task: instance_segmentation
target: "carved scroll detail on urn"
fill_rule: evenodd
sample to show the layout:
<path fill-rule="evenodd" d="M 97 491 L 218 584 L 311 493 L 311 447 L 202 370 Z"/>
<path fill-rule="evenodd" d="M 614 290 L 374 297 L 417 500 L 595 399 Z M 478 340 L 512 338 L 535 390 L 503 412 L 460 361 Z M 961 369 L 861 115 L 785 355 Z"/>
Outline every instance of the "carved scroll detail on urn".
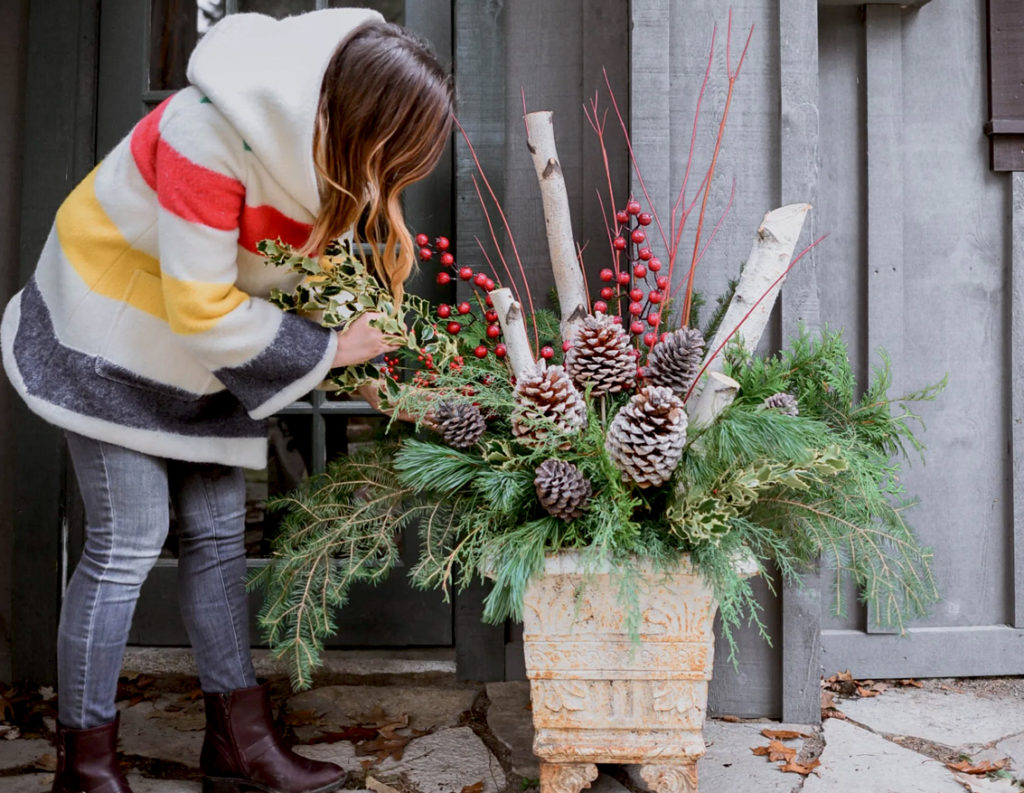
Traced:
<path fill-rule="evenodd" d="M 642 779 L 657 793 L 698 793 L 698 782 L 696 761 L 679 765 L 643 765 L 640 772 Z"/>
<path fill-rule="evenodd" d="M 541 762 L 540 767 L 540 793 L 579 793 L 584 788 L 589 788 L 592 781 L 596 779 L 598 775 L 597 765 L 590 763 L 553 763 Z"/>

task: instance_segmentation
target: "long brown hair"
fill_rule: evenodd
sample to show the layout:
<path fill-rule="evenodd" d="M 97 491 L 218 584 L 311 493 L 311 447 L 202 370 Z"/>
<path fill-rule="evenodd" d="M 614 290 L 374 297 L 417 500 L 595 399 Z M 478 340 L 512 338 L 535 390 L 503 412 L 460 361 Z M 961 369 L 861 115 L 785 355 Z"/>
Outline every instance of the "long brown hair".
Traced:
<path fill-rule="evenodd" d="M 306 251 L 319 255 L 329 241 L 351 230 L 356 242 L 368 242 L 371 267 L 393 294 L 396 312 L 415 259 L 413 241 L 405 223 L 400 200 L 403 189 L 426 176 L 434 168 L 446 145 L 452 128 L 454 92 L 451 79 L 424 42 L 400 26 L 388 23 L 370 23 L 359 28 L 333 55 L 324 76 L 314 143 L 314 162 L 322 180 L 321 208 L 306 245 Z"/>

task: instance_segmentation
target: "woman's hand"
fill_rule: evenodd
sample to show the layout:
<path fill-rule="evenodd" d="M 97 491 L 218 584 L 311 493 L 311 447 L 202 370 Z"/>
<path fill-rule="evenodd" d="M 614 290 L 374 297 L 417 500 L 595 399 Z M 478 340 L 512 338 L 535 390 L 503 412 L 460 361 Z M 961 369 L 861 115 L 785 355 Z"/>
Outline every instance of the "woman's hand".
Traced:
<path fill-rule="evenodd" d="M 382 331 L 370 325 L 371 320 L 385 316 L 378 312 L 368 312 L 361 315 L 347 325 L 343 331 L 338 332 L 338 345 L 332 368 L 350 366 L 371 360 L 385 353 L 394 351 L 400 348 L 401 344 L 395 342 Z"/>

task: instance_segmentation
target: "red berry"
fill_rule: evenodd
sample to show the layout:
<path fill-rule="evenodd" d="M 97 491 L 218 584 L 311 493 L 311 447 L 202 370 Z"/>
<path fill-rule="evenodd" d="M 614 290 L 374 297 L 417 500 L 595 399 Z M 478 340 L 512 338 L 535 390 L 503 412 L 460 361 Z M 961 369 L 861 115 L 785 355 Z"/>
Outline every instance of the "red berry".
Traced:
<path fill-rule="evenodd" d="M 647 346 L 652 347 L 656 343 L 658 334 L 651 332 L 644 335 L 644 342 Z"/>
<path fill-rule="evenodd" d="M 494 349 L 495 355 L 499 358 L 504 358 L 507 353 L 507 349 L 506 345 L 502 344 L 497 344 Z"/>
<path fill-rule="evenodd" d="M 638 221 L 640 225 L 647 226 L 652 222 L 653 218 L 650 212 L 641 212 L 638 216 Z"/>
<path fill-rule="evenodd" d="M 570 341 L 563 341 L 562 346 L 562 348 L 563 352 L 567 352 L 572 346 L 572 342 Z"/>
<path fill-rule="evenodd" d="M 600 294 L 601 298 L 605 300 L 609 300 L 613 298 L 615 293 L 613 288 L 609 287 L 605 287 L 600 290 Z"/>
<path fill-rule="evenodd" d="M 637 320 L 631 323 L 630 327 L 630 331 L 634 334 L 639 334 L 644 332 L 645 328 L 644 324 L 641 321 Z"/>
<path fill-rule="evenodd" d="M 474 277 L 473 281 L 475 285 L 481 288 L 485 288 L 488 279 L 485 273 L 479 273 Z"/>
<path fill-rule="evenodd" d="M 440 285 L 445 285 L 451 282 L 451 277 L 448 272 L 442 271 L 437 274 L 436 278 L 436 282 Z"/>
<path fill-rule="evenodd" d="M 667 276 L 657 276 L 656 281 L 657 287 L 663 290 L 667 288 L 669 283 L 669 280 Z"/>
<path fill-rule="evenodd" d="M 641 356 L 641 351 L 635 348 L 632 352 L 634 358 L 640 358 Z"/>
<path fill-rule="evenodd" d="M 554 354 L 554 350 L 551 346 L 547 345 L 541 348 L 540 353 L 541 357 L 547 360 L 552 358 Z"/>
<path fill-rule="evenodd" d="M 625 238 L 621 236 L 618 236 L 613 239 L 613 246 L 616 250 L 623 251 L 627 246 L 627 242 Z"/>
<path fill-rule="evenodd" d="M 605 268 L 601 270 L 599 276 L 601 281 L 606 282 L 611 282 L 615 276 L 614 272 L 610 269 Z"/>
<path fill-rule="evenodd" d="M 493 301 L 490 295 L 485 296 L 485 304 L 489 307 L 493 307 Z"/>
<path fill-rule="evenodd" d="M 625 224 L 629 221 L 629 216 L 625 210 L 620 210 L 616 212 L 616 220 L 620 225 Z"/>
<path fill-rule="evenodd" d="M 454 264 L 454 256 L 449 252 L 443 252 L 440 257 L 440 263 L 444 266 L 450 266 Z"/>
<path fill-rule="evenodd" d="M 639 244 L 646 240 L 646 235 L 644 231 L 639 228 L 635 228 L 631 234 L 631 238 L 634 243 Z"/>
<path fill-rule="evenodd" d="M 419 250 L 419 258 L 424 261 L 430 260 L 433 254 L 433 252 L 428 248 L 424 247 Z"/>
<path fill-rule="evenodd" d="M 661 320 L 660 313 L 655 313 L 648 314 L 647 319 L 648 324 L 655 327 L 659 324 Z"/>
<path fill-rule="evenodd" d="M 661 269 L 662 265 L 661 261 L 657 257 L 653 257 L 648 263 L 648 266 L 652 272 L 657 272 Z"/>
<path fill-rule="evenodd" d="M 638 302 L 634 302 L 629 305 L 629 313 L 635 316 L 639 316 L 643 310 L 643 305 Z"/>
<path fill-rule="evenodd" d="M 626 210 L 629 214 L 634 215 L 639 214 L 641 210 L 641 206 L 639 202 L 635 200 L 630 200 L 626 206 Z"/>
<path fill-rule="evenodd" d="M 443 318 L 447 318 L 451 316 L 451 307 L 446 304 L 440 304 L 437 309 L 437 313 L 439 317 Z"/>
<path fill-rule="evenodd" d="M 638 256 L 640 260 L 646 261 L 650 260 L 653 255 L 652 251 L 648 248 L 643 248 L 638 251 Z"/>
<path fill-rule="evenodd" d="M 661 342 L 663 342 L 668 338 L 669 334 L 668 332 L 663 332 L 660 337 L 659 336 Z"/>
<path fill-rule="evenodd" d="M 593 305 L 593 310 L 596 312 L 606 313 L 608 308 L 607 303 L 603 301 L 596 301 Z"/>
<path fill-rule="evenodd" d="M 471 268 L 467 266 L 465 266 L 459 269 L 459 275 L 460 279 L 468 281 L 473 277 L 473 272 Z"/>
<path fill-rule="evenodd" d="M 494 339 L 501 335 L 501 329 L 499 325 L 493 324 L 487 327 L 486 334 L 488 337 Z"/>
<path fill-rule="evenodd" d="M 494 323 L 498 321 L 499 317 L 498 312 L 492 309 L 493 310 L 488 310 L 485 314 L 485 320 L 489 323 Z"/>
<path fill-rule="evenodd" d="M 452 321 L 447 324 L 446 328 L 449 334 L 458 334 L 462 327 L 461 324 L 455 321 Z"/>
<path fill-rule="evenodd" d="M 486 346 L 481 344 L 477 346 L 474 350 L 474 355 L 478 358 L 482 359 L 487 356 L 488 350 Z"/>
<path fill-rule="evenodd" d="M 496 286 L 496 282 L 492 278 L 488 277 L 485 284 L 485 288 L 488 292 L 494 290 Z"/>
<path fill-rule="evenodd" d="M 634 276 L 639 279 L 645 278 L 647 274 L 647 267 L 642 264 L 637 264 L 634 268 Z"/>
<path fill-rule="evenodd" d="M 621 285 L 628 285 L 630 282 L 630 276 L 628 272 L 623 271 L 618 274 L 618 283 Z"/>
<path fill-rule="evenodd" d="M 415 236 L 415 241 L 418 246 L 423 247 L 427 246 L 429 242 L 429 237 L 424 233 L 420 233 Z"/>
<path fill-rule="evenodd" d="M 448 250 L 450 243 L 449 239 L 443 236 L 438 236 L 435 243 L 438 249 L 444 251 Z"/>
<path fill-rule="evenodd" d="M 612 318 L 613 323 L 621 325 L 622 323 L 622 317 L 620 316 L 616 316 Z"/>
<path fill-rule="evenodd" d="M 629 294 L 631 301 L 636 302 L 642 300 L 644 296 L 644 292 L 640 289 L 635 287 L 631 290 Z"/>
<path fill-rule="evenodd" d="M 656 304 L 660 303 L 663 298 L 663 294 L 657 290 L 653 290 L 648 294 L 648 299 L 651 303 Z"/>
<path fill-rule="evenodd" d="M 469 302 L 463 301 L 457 306 L 458 313 L 464 315 L 470 313 L 472 308 Z"/>

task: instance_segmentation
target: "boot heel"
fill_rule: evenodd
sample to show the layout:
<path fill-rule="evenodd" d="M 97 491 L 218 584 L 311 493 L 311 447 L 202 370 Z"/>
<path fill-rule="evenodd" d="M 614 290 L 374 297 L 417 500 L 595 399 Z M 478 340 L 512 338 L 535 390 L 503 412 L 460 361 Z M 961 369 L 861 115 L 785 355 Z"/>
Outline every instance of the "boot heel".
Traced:
<path fill-rule="evenodd" d="M 204 777 L 202 787 L 202 793 L 242 793 L 255 789 L 243 780 L 226 778 Z"/>

